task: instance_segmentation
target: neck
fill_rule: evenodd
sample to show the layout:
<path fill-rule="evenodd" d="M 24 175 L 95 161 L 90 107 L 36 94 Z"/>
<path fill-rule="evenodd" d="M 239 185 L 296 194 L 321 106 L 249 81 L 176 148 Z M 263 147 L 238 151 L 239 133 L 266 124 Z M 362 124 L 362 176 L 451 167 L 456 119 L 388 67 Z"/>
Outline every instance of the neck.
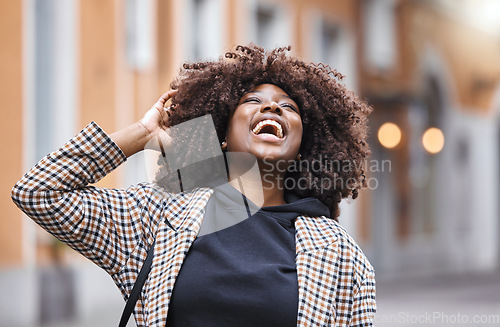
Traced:
<path fill-rule="evenodd" d="M 260 173 L 258 170 L 257 173 L 248 173 L 241 175 L 231 174 L 229 183 L 240 192 L 245 195 L 248 199 L 258 206 L 261 207 L 281 205 L 285 204 L 283 182 L 284 178 L 283 174 L 274 174 L 270 172 Z"/>

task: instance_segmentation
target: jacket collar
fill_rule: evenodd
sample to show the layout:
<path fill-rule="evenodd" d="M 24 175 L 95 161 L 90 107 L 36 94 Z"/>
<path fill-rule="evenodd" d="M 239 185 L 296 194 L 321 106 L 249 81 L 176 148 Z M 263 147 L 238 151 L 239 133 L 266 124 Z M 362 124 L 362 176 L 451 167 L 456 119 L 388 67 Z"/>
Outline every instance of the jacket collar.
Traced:
<path fill-rule="evenodd" d="M 331 245 L 338 239 L 338 233 L 336 228 L 336 222 L 332 219 L 325 217 L 316 217 L 298 216 L 295 223 L 296 233 L 296 252 L 297 254 L 305 252 L 318 251 L 323 249 Z"/>

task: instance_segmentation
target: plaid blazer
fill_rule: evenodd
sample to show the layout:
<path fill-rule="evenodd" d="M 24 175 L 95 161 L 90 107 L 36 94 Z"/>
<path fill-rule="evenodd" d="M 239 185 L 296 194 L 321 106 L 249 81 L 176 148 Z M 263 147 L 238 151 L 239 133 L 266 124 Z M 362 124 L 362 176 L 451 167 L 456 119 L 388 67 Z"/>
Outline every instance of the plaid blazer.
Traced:
<path fill-rule="evenodd" d="M 91 186 L 126 160 L 120 149 L 97 124 L 92 123 L 61 148 L 45 157 L 17 182 L 12 191 L 12 197 L 17 206 L 42 227 L 107 271 L 127 300 L 148 251 L 156 236 L 156 243 L 152 268 L 135 308 L 134 315 L 138 326 L 165 326 L 170 297 L 184 258 L 196 236 L 201 225 L 205 206 L 212 193 L 212 189 L 200 188 L 187 193 L 170 194 L 151 184 L 144 183 L 125 189 L 105 189 Z M 374 270 L 362 252 L 349 235 L 334 220 L 324 217 L 313 217 L 299 216 L 296 220 L 296 261 L 299 291 L 297 326 L 372 326 L 375 312 L 375 287 Z"/>

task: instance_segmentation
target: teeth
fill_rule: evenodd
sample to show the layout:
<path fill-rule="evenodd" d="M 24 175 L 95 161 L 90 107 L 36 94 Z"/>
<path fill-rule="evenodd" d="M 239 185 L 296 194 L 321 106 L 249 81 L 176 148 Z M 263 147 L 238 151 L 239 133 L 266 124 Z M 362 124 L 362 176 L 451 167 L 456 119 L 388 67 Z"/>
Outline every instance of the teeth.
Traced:
<path fill-rule="evenodd" d="M 281 125 L 277 122 L 273 120 L 268 119 L 260 122 L 253 128 L 252 132 L 256 134 L 258 134 L 264 126 L 269 125 L 276 127 L 277 131 L 277 135 L 279 138 L 283 138 L 283 129 Z"/>

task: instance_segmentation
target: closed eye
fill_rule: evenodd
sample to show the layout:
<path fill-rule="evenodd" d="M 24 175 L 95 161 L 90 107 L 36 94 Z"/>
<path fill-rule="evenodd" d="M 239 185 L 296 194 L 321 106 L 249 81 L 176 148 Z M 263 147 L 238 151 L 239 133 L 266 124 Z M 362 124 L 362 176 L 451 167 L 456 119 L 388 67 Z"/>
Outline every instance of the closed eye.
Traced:
<path fill-rule="evenodd" d="M 285 104 L 282 104 L 279 106 L 290 109 L 298 113 L 299 113 L 299 112 L 298 108 L 293 105 L 288 103 L 283 103 Z"/>
<path fill-rule="evenodd" d="M 253 102 L 255 103 L 259 103 L 261 102 L 259 98 L 251 97 L 252 98 L 248 98 L 243 101 L 243 103 Z"/>

